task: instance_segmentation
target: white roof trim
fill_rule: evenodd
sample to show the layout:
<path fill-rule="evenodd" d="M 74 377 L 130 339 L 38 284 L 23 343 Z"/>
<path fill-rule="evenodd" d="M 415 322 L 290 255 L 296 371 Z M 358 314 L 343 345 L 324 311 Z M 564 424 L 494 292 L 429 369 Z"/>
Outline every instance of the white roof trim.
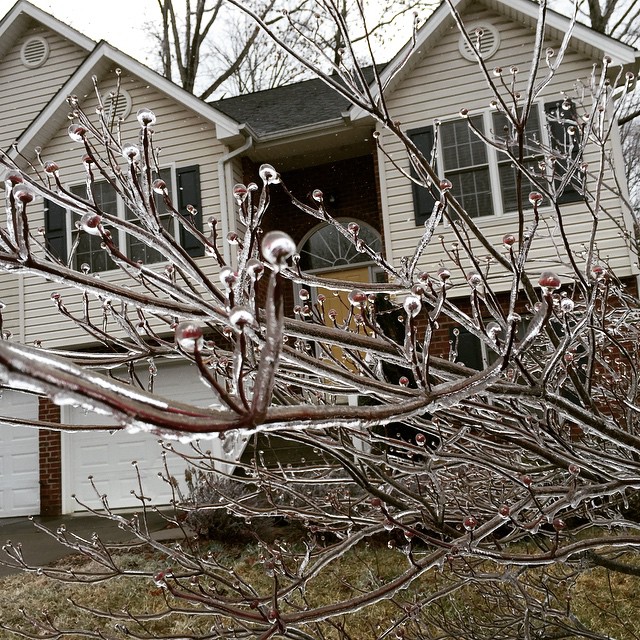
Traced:
<path fill-rule="evenodd" d="M 605 52 L 611 57 L 613 65 L 623 65 L 634 64 L 640 55 L 634 48 L 608 36 L 603 35 L 580 23 L 575 23 L 572 33 L 571 40 L 576 39 Z M 454 21 L 447 2 L 443 1 L 417 33 L 415 46 L 410 40 L 386 67 L 380 76 L 383 85 L 389 79 L 391 72 L 399 61 L 407 57 L 412 58 L 417 55 L 421 55 L 420 50 L 447 21 Z M 488 8 L 492 8 L 500 12 L 500 5 L 509 11 L 514 10 L 525 15 L 534 21 L 538 19 L 539 5 L 531 0 L 491 0 Z M 547 27 L 566 32 L 571 22 L 569 18 L 548 9 L 546 21 Z M 360 119 L 369 115 L 365 110 L 358 106 L 354 106 L 349 109 L 349 114 L 352 121 Z M 452 0 L 452 4 L 459 10 L 464 9 L 467 0 Z M 374 100 L 379 94 L 379 88 L 374 80 L 371 86 L 372 93 Z M 399 77 L 403 75 L 406 71 L 400 70 Z M 405 67 L 410 66 L 409 59 Z M 494 5 L 499 5 L 497 10 Z"/>
<path fill-rule="evenodd" d="M 22 152 L 29 149 L 46 123 L 55 117 L 59 110 L 64 108 L 65 115 L 68 111 L 67 97 L 75 92 L 82 81 L 90 78 L 94 69 L 105 59 L 137 76 L 171 98 L 215 125 L 218 139 L 241 135 L 239 124 L 206 103 L 105 42 L 101 42 L 63 86 L 56 95 L 17 140 L 18 151 Z M 37 143 L 44 147 L 44 140 Z"/>
<path fill-rule="evenodd" d="M 0 39 L 4 38 L 11 30 L 15 22 L 21 14 L 26 15 L 41 23 L 51 30 L 57 32 L 63 37 L 73 42 L 85 50 L 90 51 L 96 46 L 94 41 L 61 21 L 25 0 L 19 0 L 5 16 L 0 23 Z"/>

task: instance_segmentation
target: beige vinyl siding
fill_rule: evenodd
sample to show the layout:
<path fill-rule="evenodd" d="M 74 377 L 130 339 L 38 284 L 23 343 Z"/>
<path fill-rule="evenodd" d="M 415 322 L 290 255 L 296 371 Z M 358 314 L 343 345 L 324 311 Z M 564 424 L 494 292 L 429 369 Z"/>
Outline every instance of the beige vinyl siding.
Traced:
<path fill-rule="evenodd" d="M 17 41 L 0 63 L 0 148 L 6 150 L 19 136 L 63 85 L 86 57 L 86 52 L 75 44 L 33 21 L 32 26 Z M 49 45 L 49 57 L 43 65 L 33 70 L 24 66 L 21 60 L 20 53 L 22 46 L 27 39 L 36 35 L 44 37 Z"/>
<path fill-rule="evenodd" d="M 458 50 L 458 28 L 449 31 L 436 46 L 422 55 L 388 96 L 387 104 L 392 117 L 401 122 L 406 132 L 430 125 L 437 119 L 443 121 L 458 117 L 462 106 L 474 114 L 488 109 L 492 95 L 477 64 L 463 59 Z M 424 229 L 415 225 L 411 183 L 380 153 L 386 183 L 383 198 L 383 208 L 387 226 L 386 235 L 390 257 L 397 266 L 403 256 L 411 256 Z M 509 69 L 513 64 L 519 68 L 518 88 L 524 92 L 531 68 L 530 57 L 533 46 L 533 31 L 488 11 L 476 11 L 463 17 L 466 23 L 481 21 L 493 24 L 500 31 L 501 43 L 497 53 L 487 62 L 490 72 L 497 66 L 502 67 L 510 83 Z M 615 223 L 604 215 L 598 223 L 597 247 L 603 260 L 609 260 L 618 275 L 624 276 L 633 273 L 629 252 L 622 248 L 620 224 L 624 225 L 620 202 L 617 197 L 605 191 L 602 207 L 615 218 Z M 553 265 L 562 273 L 568 261 L 552 212 L 548 209 L 542 212 L 543 218 L 531 254 L 532 269 Z M 586 83 L 594 62 L 574 52 L 568 51 L 558 72 L 537 102 L 545 103 L 562 98 L 562 91 L 572 94 L 576 82 L 579 78 Z M 591 217 L 583 202 L 561 206 L 565 228 L 569 231 L 572 251 L 581 251 L 591 232 Z M 518 225 L 517 213 L 480 217 L 473 220 L 493 245 L 502 251 L 502 236 L 508 232 L 517 233 Z M 436 232 L 434 240 L 419 262 L 420 269 L 433 272 L 441 265 L 453 266 L 443 252 L 440 239 L 450 248 L 456 241 L 452 227 L 442 224 Z M 409 163 L 406 150 L 389 134 L 382 130 L 381 140 L 385 149 L 399 165 L 408 171 Z M 598 152 L 594 147 L 585 158 L 590 163 L 589 172 L 598 171 Z M 473 246 L 483 262 L 487 251 L 476 242 Z M 494 265 L 492 272 L 498 274 L 500 269 Z M 543 60 L 541 74 L 545 73 L 546 67 Z M 607 172 L 607 179 L 611 182 L 611 173 Z"/>
<path fill-rule="evenodd" d="M 131 113 L 122 127 L 122 141 L 138 143 L 140 128 L 136 119 L 136 111 L 142 107 L 152 108 L 157 117 L 154 135 L 156 148 L 160 149 L 159 165 L 177 168 L 198 165 L 200 170 L 201 204 L 205 233 L 208 232 L 207 219 L 212 216 L 220 218 L 220 207 L 217 162 L 226 149 L 215 139 L 215 126 L 198 115 L 178 105 L 171 99 L 137 78 L 123 75 L 122 86 L 131 96 L 133 105 Z M 50 297 L 53 291 L 61 293 L 66 307 L 75 315 L 82 311 L 82 295 L 72 288 L 49 282 L 37 277 L 29 277 L 25 283 L 26 342 L 40 339 L 46 347 L 70 347 L 84 345 L 90 346 L 92 339 L 75 327 L 73 323 L 60 315 Z M 65 128 L 42 149 L 43 160 L 54 160 L 59 164 L 61 179 L 66 187 L 83 183 L 86 175 L 81 159 L 84 154 L 84 146 L 70 139 Z M 99 278 L 134 288 L 140 287 L 119 270 L 100 272 Z M 90 316 L 98 326 L 102 328 L 102 302 L 90 295 Z M 217 282 L 217 267 L 213 259 L 205 256 L 199 259 L 205 271 Z M 95 96 L 87 96 L 80 104 L 88 114 L 94 114 L 97 103 Z M 42 204 L 30 215 L 34 229 L 44 223 Z M 100 91 L 108 92 L 115 84 L 115 77 L 111 75 L 99 79 Z M 148 265 L 158 273 L 164 273 L 166 262 Z M 132 306 L 128 314 L 134 325 L 139 321 Z M 171 193 L 175 206 L 178 202 L 177 193 Z M 110 320 L 109 330 L 116 330 L 115 324 Z M 71 224 L 79 217 L 73 213 Z M 125 168 L 126 164 L 123 158 L 120 166 Z M 159 328 L 160 323 L 151 323 Z"/>

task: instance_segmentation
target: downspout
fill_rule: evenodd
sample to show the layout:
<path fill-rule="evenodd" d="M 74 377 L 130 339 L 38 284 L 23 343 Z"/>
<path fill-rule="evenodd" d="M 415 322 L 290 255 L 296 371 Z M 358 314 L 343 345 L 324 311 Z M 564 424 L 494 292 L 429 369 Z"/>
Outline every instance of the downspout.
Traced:
<path fill-rule="evenodd" d="M 230 171 L 230 161 L 236 157 L 251 149 L 254 143 L 252 136 L 247 132 L 248 128 L 245 124 L 240 127 L 240 132 L 246 139 L 242 146 L 221 156 L 218 161 L 219 196 L 222 216 L 223 252 L 223 256 L 228 265 L 232 265 L 232 259 L 230 246 L 226 241 L 226 237 L 231 231 L 235 231 L 235 211 L 229 205 L 230 184 L 232 179 L 232 175 Z"/>

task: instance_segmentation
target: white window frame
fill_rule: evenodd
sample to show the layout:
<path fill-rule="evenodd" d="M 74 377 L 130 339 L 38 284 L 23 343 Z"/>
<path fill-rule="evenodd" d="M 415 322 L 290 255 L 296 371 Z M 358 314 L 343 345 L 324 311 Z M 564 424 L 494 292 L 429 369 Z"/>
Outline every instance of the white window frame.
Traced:
<path fill-rule="evenodd" d="M 73 247 L 75 233 L 82 233 L 82 231 L 76 230 L 75 222 L 80 219 L 78 215 L 67 208 L 67 223 L 66 227 L 67 247 Z M 159 171 L 170 169 L 170 174 L 171 184 L 167 185 L 170 194 L 175 208 L 176 204 L 175 198 L 177 195 L 177 173 L 175 163 L 168 163 L 161 167 Z M 127 235 L 122 229 L 118 229 L 116 241 L 119 248 L 125 255 L 128 255 L 128 248 Z M 116 196 L 117 206 L 117 217 L 126 221 L 126 208 L 123 199 L 118 195 Z M 80 186 L 85 188 L 81 197 L 87 200 L 86 187 L 86 181 L 81 182 L 73 182 L 66 187 L 69 192 Z M 178 243 L 180 242 L 180 225 L 174 222 L 173 236 Z M 77 262 L 77 258 L 74 254 L 72 264 L 79 269 L 81 264 Z M 106 273 L 118 269 L 112 265 L 111 268 L 95 273 Z M 154 265 L 166 263 L 166 260 L 150 263 Z M 95 180 L 96 183 L 102 183 L 107 181 L 101 178 Z M 107 263 L 109 266 L 110 262 L 108 259 Z"/>
<path fill-rule="evenodd" d="M 490 220 L 497 217 L 512 216 L 517 215 L 517 210 L 509 211 L 504 211 L 501 194 L 501 185 L 499 173 L 499 166 L 501 155 L 497 149 L 490 145 L 486 145 L 487 161 L 489 173 L 491 199 L 493 206 L 493 214 L 473 217 L 474 221 Z M 543 149 L 549 147 L 548 130 L 546 126 L 546 115 L 544 111 L 544 105 L 540 100 L 533 103 L 532 108 L 537 110 L 538 118 L 540 125 L 541 147 L 539 155 L 544 155 Z M 493 131 L 493 108 L 469 112 L 468 118 L 481 116 L 484 136 Z M 442 135 L 437 135 L 437 150 L 436 163 L 438 172 L 443 178 L 446 174 L 442 144 Z M 467 119 L 458 115 L 444 118 L 434 119 L 432 122 L 434 129 L 443 124 Z M 492 133 L 496 137 L 496 132 Z M 452 196 L 456 196 L 454 191 Z"/>

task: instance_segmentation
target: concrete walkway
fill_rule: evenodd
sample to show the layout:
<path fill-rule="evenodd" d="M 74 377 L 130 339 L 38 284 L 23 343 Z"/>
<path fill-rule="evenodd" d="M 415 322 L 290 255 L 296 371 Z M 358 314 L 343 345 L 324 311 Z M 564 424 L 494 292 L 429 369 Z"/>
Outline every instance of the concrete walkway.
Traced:
<path fill-rule="evenodd" d="M 20 543 L 25 561 L 32 566 L 44 566 L 77 552 L 60 544 L 53 538 L 39 529 L 27 518 L 0 519 L 0 547 L 10 541 L 14 546 Z M 80 513 L 58 517 L 36 517 L 34 520 L 54 532 L 62 525 L 66 526 L 66 531 L 90 540 L 94 532 L 104 542 L 127 542 L 133 540 L 131 533 L 118 528 L 117 524 L 107 519 L 90 514 Z M 181 529 L 169 528 L 166 521 L 159 513 L 149 512 L 147 519 L 149 530 L 155 540 L 170 540 L 182 538 Z M 17 573 L 21 570 L 2 563 L 11 561 L 5 551 L 0 548 L 0 578 Z M 124 511 L 118 514 L 130 518 L 134 511 Z"/>

